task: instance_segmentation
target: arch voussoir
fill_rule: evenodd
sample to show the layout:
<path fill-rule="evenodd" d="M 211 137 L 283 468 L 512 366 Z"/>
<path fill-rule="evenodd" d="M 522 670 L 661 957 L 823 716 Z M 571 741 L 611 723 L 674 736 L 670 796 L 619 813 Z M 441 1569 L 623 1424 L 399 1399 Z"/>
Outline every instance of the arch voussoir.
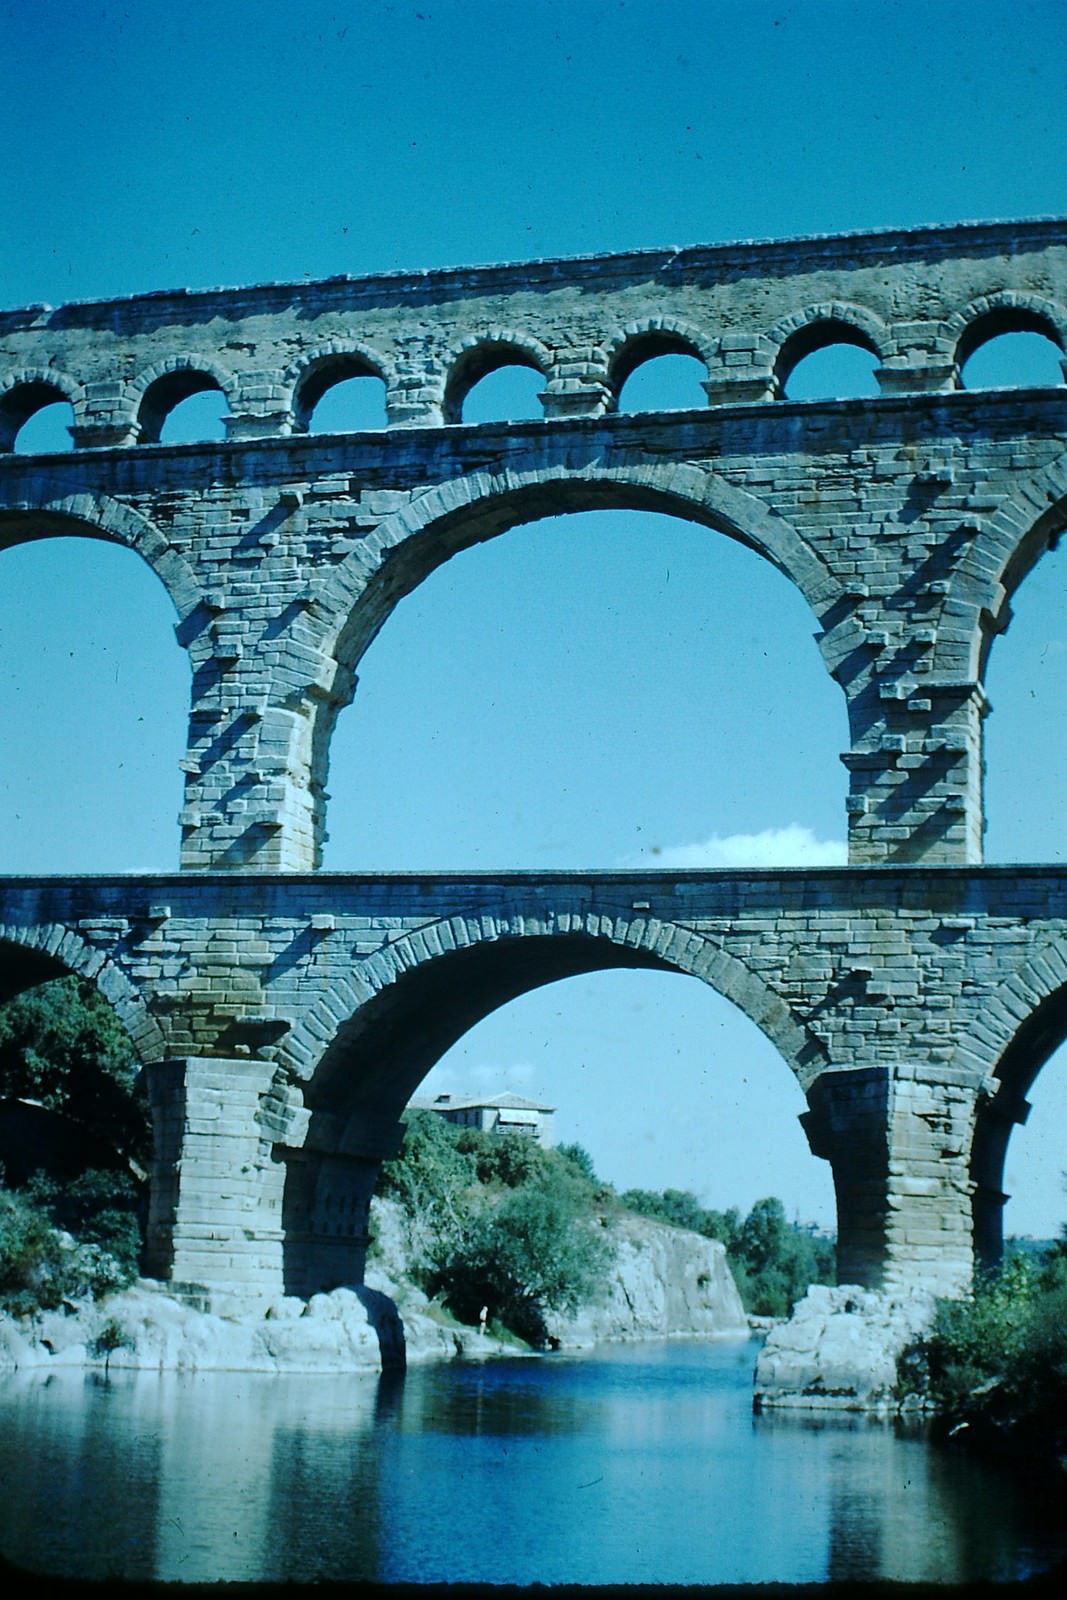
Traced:
<path fill-rule="evenodd" d="M 468 964 L 479 950 L 514 945 L 517 975 L 522 965 L 521 945 L 566 940 L 572 957 L 581 946 L 581 959 L 573 959 L 573 973 L 626 965 L 624 954 L 647 958 L 638 963 L 681 973 L 708 984 L 747 1015 L 775 1045 L 803 1085 L 827 1062 L 825 1047 L 797 1019 L 786 1002 L 741 958 L 722 948 L 721 937 L 711 938 L 693 929 L 642 914 L 600 913 L 588 907 L 537 904 L 450 917 L 400 933 L 376 950 L 355 959 L 350 982 L 336 979 L 301 1023 L 282 1052 L 297 1078 L 313 1078 L 318 1062 L 344 1026 L 368 998 L 380 999 L 395 983 L 420 970 L 426 972 L 461 955 Z M 589 959 L 593 945 L 604 949 L 603 964 Z M 563 955 L 557 977 L 568 977 L 568 957 Z"/>

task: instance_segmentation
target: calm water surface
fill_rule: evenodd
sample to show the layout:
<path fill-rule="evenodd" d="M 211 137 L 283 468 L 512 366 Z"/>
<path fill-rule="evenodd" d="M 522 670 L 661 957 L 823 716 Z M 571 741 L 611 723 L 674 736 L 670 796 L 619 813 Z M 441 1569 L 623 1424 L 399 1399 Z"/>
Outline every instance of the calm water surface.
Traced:
<path fill-rule="evenodd" d="M 587 1355 L 420 1368 L 394 1379 L 207 1374 L 17 1375 L 0 1383 L 0 1550 L 22 1566 L 68 1576 L 208 1580 L 365 1579 L 381 1582 L 712 1583 L 894 1579 L 947 1583 L 1021 1577 L 1047 1567 L 1067 1549 L 1064 1491 L 1057 1483 L 1037 1484 L 865 1419 L 751 1416 L 752 1342 L 612 1346 Z"/>

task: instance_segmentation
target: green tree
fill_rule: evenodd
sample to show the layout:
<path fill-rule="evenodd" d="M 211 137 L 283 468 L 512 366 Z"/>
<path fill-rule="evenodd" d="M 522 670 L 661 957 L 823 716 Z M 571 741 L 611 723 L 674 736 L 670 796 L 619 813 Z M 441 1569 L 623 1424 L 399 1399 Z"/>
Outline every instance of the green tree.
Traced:
<path fill-rule="evenodd" d="M 136 1276 L 147 1200 L 147 1170 L 151 1146 L 150 1119 L 131 1041 L 106 1001 L 91 984 L 71 975 L 37 986 L 0 1006 L 0 1097 L 43 1108 L 35 1116 L 53 1117 L 52 1127 L 77 1131 L 64 1156 L 60 1145 L 44 1143 L 38 1152 L 45 1169 L 29 1173 L 24 1153 L 12 1151 L 11 1161 L 23 1155 L 21 1174 L 8 1176 L 12 1187 L 23 1184 L 22 1205 L 5 1213 L 10 1261 L 25 1261 L 36 1252 L 41 1264 L 31 1272 L 9 1264 L 12 1273 L 25 1279 L 16 1297 L 23 1307 L 39 1292 L 41 1304 L 88 1290 L 98 1293 Z M 57 1257 L 45 1234 L 56 1228 L 70 1233 L 82 1245 L 81 1253 Z M 68 1154 L 72 1145 L 87 1165 L 72 1177 Z"/>
<path fill-rule="evenodd" d="M 482 1307 L 530 1343 L 545 1343 L 547 1312 L 572 1312 L 593 1290 L 611 1259 L 612 1249 L 597 1221 L 579 1215 L 573 1195 L 550 1181 L 541 1181 L 521 1188 L 478 1214 L 465 1238 L 457 1241 L 441 1261 L 437 1282 L 453 1312 L 462 1320 L 476 1322 Z"/>
<path fill-rule="evenodd" d="M 555 1146 L 556 1154 L 575 1168 L 579 1175 L 592 1185 L 599 1186 L 600 1182 L 596 1173 L 593 1158 L 586 1148 L 579 1143 L 573 1142 Z"/>
<path fill-rule="evenodd" d="M 151 1142 L 147 1106 L 138 1078 L 132 1042 L 108 1004 L 91 984 L 70 974 L 35 987 L 0 1006 L 0 1097 L 35 1102 L 74 1121 L 116 1152 L 116 1164 L 126 1164 L 142 1174 L 149 1161 Z"/>
<path fill-rule="evenodd" d="M 1020 1254 L 1008 1258 L 999 1270 L 980 1277 L 970 1298 L 941 1302 L 930 1337 L 907 1353 L 901 1363 L 901 1388 L 926 1390 L 938 1406 L 947 1427 L 966 1442 L 1061 1459 L 1067 1452 L 1067 1253 L 1059 1244 L 1040 1264 Z"/>

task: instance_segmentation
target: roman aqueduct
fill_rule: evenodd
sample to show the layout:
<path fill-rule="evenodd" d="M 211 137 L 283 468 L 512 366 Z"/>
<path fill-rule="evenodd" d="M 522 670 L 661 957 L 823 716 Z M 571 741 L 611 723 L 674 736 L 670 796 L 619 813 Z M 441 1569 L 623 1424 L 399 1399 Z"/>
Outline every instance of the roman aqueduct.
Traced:
<path fill-rule="evenodd" d="M 981 343 L 1003 332 L 1035 331 L 1067 350 L 1067 222 L 1050 221 L 915 230 L 138 297 L 0 313 L 0 545 L 73 533 L 130 546 L 150 565 L 172 598 L 192 670 L 179 871 L 165 877 L 0 878 L 0 981 L 8 994 L 66 970 L 92 978 L 123 1017 L 149 1075 L 156 1139 L 150 1247 L 153 1272 L 215 1300 L 361 1282 L 369 1196 L 407 1100 L 445 1048 L 507 999 L 561 977 L 611 966 L 677 970 L 712 984 L 770 1037 L 806 1093 L 808 1140 L 834 1169 L 842 1281 L 956 1287 L 999 1246 L 1004 1150 L 1036 1072 L 1067 1034 L 1067 868 L 983 866 L 982 739 L 986 659 L 1018 586 L 1067 522 L 1067 389 L 962 389 L 959 369 Z M 320 871 L 330 733 L 354 691 L 360 657 L 399 601 L 454 552 L 545 515 L 600 507 L 666 511 L 754 549 L 798 587 L 818 621 L 821 653 L 848 706 L 848 867 L 813 871 L 333 875 Z M 619 389 L 639 364 L 666 352 L 703 362 L 707 403 L 697 409 L 623 415 Z M 806 354 L 842 342 L 875 358 L 879 393 L 871 399 L 790 401 L 788 376 Z M 512 364 L 541 374 L 543 418 L 515 423 L 465 424 L 463 400 L 481 376 Z M 323 393 L 354 374 L 383 384 L 388 427 L 379 432 L 312 435 L 307 422 Z M 220 390 L 228 401 L 227 438 L 207 445 L 159 442 L 167 413 L 199 390 Z M 12 449 L 26 419 L 58 398 L 72 406 L 72 451 L 29 455 Z"/>

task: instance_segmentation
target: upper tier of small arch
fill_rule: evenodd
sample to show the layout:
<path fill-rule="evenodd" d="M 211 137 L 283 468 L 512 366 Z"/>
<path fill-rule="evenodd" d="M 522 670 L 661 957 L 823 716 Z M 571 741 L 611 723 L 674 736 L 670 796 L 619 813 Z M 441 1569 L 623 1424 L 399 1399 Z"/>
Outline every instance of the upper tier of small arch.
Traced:
<path fill-rule="evenodd" d="M 69 402 L 75 447 L 145 445 L 156 441 L 169 408 L 202 389 L 222 391 L 230 439 L 285 435 L 307 430 L 313 407 L 332 384 L 360 374 L 381 382 L 389 426 L 434 426 L 460 421 L 463 394 L 479 377 L 502 365 L 528 366 L 541 375 L 544 416 L 596 416 L 616 410 L 622 385 L 638 366 L 663 354 L 688 353 L 704 363 L 707 404 L 777 402 L 796 363 L 829 344 L 858 344 L 873 356 L 882 393 L 932 393 L 959 388 L 961 367 L 980 344 L 1005 332 L 1041 332 L 1060 352 L 1067 351 L 1067 218 L 892 231 L 654 251 L 229 289 L 171 292 L 0 313 L 0 449 L 11 449 L 23 424 L 45 404 Z"/>

